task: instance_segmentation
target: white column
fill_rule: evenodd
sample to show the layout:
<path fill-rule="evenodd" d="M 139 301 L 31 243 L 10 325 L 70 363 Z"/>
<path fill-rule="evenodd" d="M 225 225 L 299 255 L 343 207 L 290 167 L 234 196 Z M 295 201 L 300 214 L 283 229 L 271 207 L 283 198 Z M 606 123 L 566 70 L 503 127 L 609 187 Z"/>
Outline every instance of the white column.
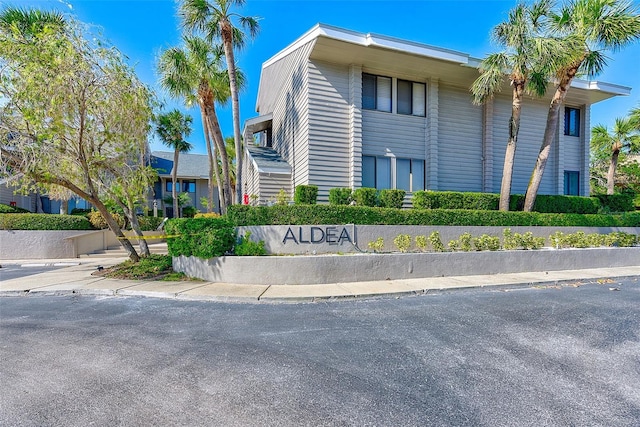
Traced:
<path fill-rule="evenodd" d="M 353 189 L 358 188 L 362 186 L 362 67 L 358 65 L 351 65 L 349 69 L 349 160 L 349 186 Z"/>
<path fill-rule="evenodd" d="M 429 81 L 428 90 L 427 105 L 428 127 L 428 140 L 427 151 L 426 172 L 426 187 L 430 190 L 439 190 L 438 175 L 438 140 L 439 104 L 438 79 L 433 79 Z"/>

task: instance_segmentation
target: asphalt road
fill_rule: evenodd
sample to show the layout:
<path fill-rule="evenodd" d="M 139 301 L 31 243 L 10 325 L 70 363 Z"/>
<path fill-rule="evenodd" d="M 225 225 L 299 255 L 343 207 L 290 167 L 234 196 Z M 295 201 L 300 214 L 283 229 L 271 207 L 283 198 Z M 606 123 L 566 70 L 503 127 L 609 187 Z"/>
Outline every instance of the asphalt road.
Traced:
<path fill-rule="evenodd" d="M 0 297 L 0 426 L 116 426 L 120 425 L 249 426 L 633 426 L 640 425 L 640 279 L 622 282 L 543 288 L 525 288 L 497 291 L 460 291 L 394 299 L 342 301 L 306 304 L 230 304 L 119 297 Z"/>
<path fill-rule="evenodd" d="M 1 264 L 0 271 L 0 281 L 13 279 L 41 273 L 59 268 L 60 266 L 47 265 L 35 264 L 27 264 L 23 265 L 13 264 Z"/>

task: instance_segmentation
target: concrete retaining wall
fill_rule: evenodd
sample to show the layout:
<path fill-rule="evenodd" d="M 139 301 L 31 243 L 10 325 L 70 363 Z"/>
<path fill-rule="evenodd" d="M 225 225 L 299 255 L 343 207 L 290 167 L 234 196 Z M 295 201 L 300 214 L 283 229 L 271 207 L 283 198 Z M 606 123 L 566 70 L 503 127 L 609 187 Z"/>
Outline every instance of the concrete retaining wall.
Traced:
<path fill-rule="evenodd" d="M 119 242 L 115 235 L 109 230 L 81 231 L 42 231 L 20 230 L 0 230 L 0 259 L 4 260 L 19 259 L 50 259 L 75 258 L 81 255 L 95 252 L 118 246 Z M 149 235 L 158 235 L 163 233 L 155 231 L 149 231 L 142 234 Z M 160 241 L 161 239 L 148 240 L 149 243 Z M 135 245 L 138 239 L 131 239 Z M 133 235 L 128 230 L 125 235 Z"/>
<path fill-rule="evenodd" d="M 327 255 L 244 257 L 222 257 L 205 260 L 194 257 L 173 257 L 173 268 L 190 276 L 214 282 L 221 282 L 268 285 L 275 284 L 301 285 L 397 279 L 424 278 L 457 275 L 493 274 L 611 267 L 634 266 L 640 264 L 640 247 L 626 248 L 564 249 L 559 250 L 547 249 L 532 251 L 417 253 Z"/>
<path fill-rule="evenodd" d="M 468 232 L 475 236 L 486 234 L 502 238 L 504 228 L 510 228 L 513 233 L 524 233 L 530 230 L 537 237 L 548 237 L 555 232 L 574 233 L 581 230 L 587 234 L 594 233 L 606 234 L 617 231 L 640 235 L 640 227 L 524 227 L 520 226 L 508 227 L 436 226 L 408 226 L 354 225 L 290 226 L 283 226 L 253 226 L 239 227 L 238 234 L 243 236 L 247 231 L 251 232 L 250 239 L 257 242 L 261 240 L 265 242 L 265 247 L 268 254 L 312 254 L 335 253 L 356 253 L 362 251 L 368 251 L 368 243 L 382 237 L 385 243 L 383 251 L 390 251 L 397 250 L 392 240 L 400 234 L 409 234 L 415 243 L 415 236 L 422 235 L 428 236 L 434 231 L 438 231 L 445 247 L 450 240 L 458 239 L 462 233 Z"/>

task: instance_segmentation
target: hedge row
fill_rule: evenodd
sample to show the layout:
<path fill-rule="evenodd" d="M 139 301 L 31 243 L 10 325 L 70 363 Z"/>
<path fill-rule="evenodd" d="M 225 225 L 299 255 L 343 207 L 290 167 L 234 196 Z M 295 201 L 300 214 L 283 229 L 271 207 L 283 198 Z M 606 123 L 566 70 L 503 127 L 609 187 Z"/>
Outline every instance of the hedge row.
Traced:
<path fill-rule="evenodd" d="M 92 230 L 93 228 L 88 219 L 83 216 L 78 216 L 51 214 L 15 213 L 7 213 L 5 214 L 0 214 L 0 229 L 9 230 Z"/>
<path fill-rule="evenodd" d="M 176 257 L 181 255 L 188 256 L 194 256 L 205 259 L 224 255 L 226 253 L 231 252 L 236 241 L 236 231 L 234 226 L 230 221 L 225 218 L 191 218 L 187 219 L 171 219 L 165 224 L 165 228 L 167 236 L 168 251 L 170 255 Z"/>
<path fill-rule="evenodd" d="M 14 206 L 12 206 L 4 204 L 0 204 L 0 213 L 30 213 L 30 211 L 29 210 Z"/>
<path fill-rule="evenodd" d="M 228 216 L 232 223 L 239 226 L 260 225 L 309 225 L 332 224 L 389 225 L 438 225 L 461 226 L 603 226 L 616 226 L 633 227 L 640 226 L 640 212 L 631 212 L 615 215 L 557 214 L 549 214 L 534 212 L 516 212 L 440 209 L 412 209 L 408 210 L 358 206 L 328 205 L 300 206 L 250 206 L 234 205 L 229 207 Z"/>

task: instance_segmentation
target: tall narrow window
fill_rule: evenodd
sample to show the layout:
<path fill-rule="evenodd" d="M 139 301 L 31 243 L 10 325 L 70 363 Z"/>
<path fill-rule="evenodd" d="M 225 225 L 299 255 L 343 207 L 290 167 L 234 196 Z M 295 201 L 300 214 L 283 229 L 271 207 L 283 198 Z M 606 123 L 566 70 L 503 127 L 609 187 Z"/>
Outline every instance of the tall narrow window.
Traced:
<path fill-rule="evenodd" d="M 391 188 L 391 159 L 388 157 L 376 157 L 376 188 L 381 189 L 387 189 Z"/>
<path fill-rule="evenodd" d="M 578 171 L 564 171 L 564 195 L 579 195 L 579 175 L 580 175 Z"/>
<path fill-rule="evenodd" d="M 425 103 L 426 97 L 426 85 L 422 83 L 413 82 L 402 80 L 397 80 L 397 113 L 406 115 L 425 116 L 426 107 Z"/>
<path fill-rule="evenodd" d="M 372 156 L 362 156 L 362 187 L 372 188 L 376 188 L 376 158 Z"/>
<path fill-rule="evenodd" d="M 396 189 L 400 189 L 409 192 L 411 191 L 411 159 L 396 159 Z"/>
<path fill-rule="evenodd" d="M 565 135 L 569 136 L 573 136 L 580 137 L 580 110 L 576 108 L 565 107 L 564 134 Z"/>
<path fill-rule="evenodd" d="M 369 74 L 363 73 L 362 78 L 362 105 L 364 109 L 384 111 L 387 112 L 391 112 L 391 86 L 392 80 L 388 77 L 377 76 Z"/>
<path fill-rule="evenodd" d="M 412 159 L 411 164 L 411 180 L 412 184 L 411 189 L 412 192 L 423 190 L 425 189 L 425 160 Z"/>

